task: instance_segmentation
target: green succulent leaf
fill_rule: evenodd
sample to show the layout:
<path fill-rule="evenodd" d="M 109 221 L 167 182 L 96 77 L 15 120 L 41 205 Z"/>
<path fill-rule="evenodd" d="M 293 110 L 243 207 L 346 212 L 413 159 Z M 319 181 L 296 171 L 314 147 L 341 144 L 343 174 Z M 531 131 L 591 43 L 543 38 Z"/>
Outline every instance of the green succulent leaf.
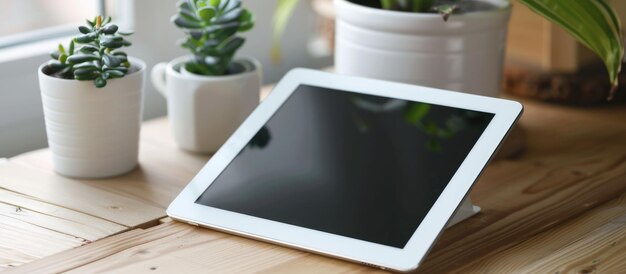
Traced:
<path fill-rule="evenodd" d="M 86 68 L 94 70 L 98 70 L 98 66 L 97 66 L 91 62 L 86 62 L 84 63 L 78 64 L 73 67 L 75 70 L 80 69 Z"/>
<path fill-rule="evenodd" d="M 185 19 L 191 22 L 195 22 L 200 23 L 202 22 L 197 18 L 197 15 L 192 12 L 188 10 L 179 10 L 179 15 Z"/>
<path fill-rule="evenodd" d="M 108 72 L 115 71 L 113 70 L 121 72 L 125 74 L 128 72 L 128 68 L 126 67 L 125 67 L 119 66 L 121 67 L 111 68 L 105 68 L 104 71 Z"/>
<path fill-rule="evenodd" d="M 219 51 L 220 55 L 224 55 L 233 53 L 235 51 L 241 47 L 245 41 L 245 39 L 240 37 L 235 37 L 227 41 L 222 45 L 220 47 Z"/>
<path fill-rule="evenodd" d="M 230 0 L 223 0 L 222 2 L 221 0 L 218 6 L 218 10 L 224 10 L 226 7 L 230 2 Z"/>
<path fill-rule="evenodd" d="M 216 20 L 215 19 L 213 23 L 218 24 L 224 23 L 236 20 L 238 20 L 244 11 L 244 9 L 242 9 L 238 8 L 230 11 L 220 16 Z"/>
<path fill-rule="evenodd" d="M 82 35 L 74 38 L 73 40 L 77 43 L 88 43 L 92 42 L 96 39 L 97 35 L 98 34 L 93 33 L 89 33 L 91 34 Z"/>
<path fill-rule="evenodd" d="M 65 63 L 68 57 L 68 55 L 64 53 L 60 55 L 58 59 L 60 61 L 58 62 Z"/>
<path fill-rule="evenodd" d="M 106 73 L 108 73 L 111 79 L 112 78 L 120 78 L 124 76 L 126 72 L 116 69 L 112 69 L 110 70 L 106 70 Z"/>
<path fill-rule="evenodd" d="M 203 27 L 202 23 L 197 21 L 192 21 L 185 18 L 177 14 L 172 19 L 175 25 L 181 28 L 190 29 L 199 29 Z"/>
<path fill-rule="evenodd" d="M 95 79 L 95 85 L 97 88 L 101 88 L 106 86 L 107 82 L 106 79 L 104 79 L 100 77 L 99 77 Z"/>
<path fill-rule="evenodd" d="M 121 59 L 111 55 L 107 54 L 106 53 L 103 57 L 104 62 L 106 66 L 111 67 L 116 67 L 120 65 L 122 61 Z"/>
<path fill-rule="evenodd" d="M 91 32 L 91 29 L 87 27 L 83 26 L 79 26 L 78 28 L 80 33 L 85 34 L 87 34 Z"/>
<path fill-rule="evenodd" d="M 50 53 L 50 57 L 55 60 L 58 60 L 61 54 L 59 50 L 55 50 L 51 52 Z"/>
<path fill-rule="evenodd" d="M 245 9 L 239 18 L 240 25 L 239 30 L 240 32 L 244 32 L 249 30 L 253 28 L 254 26 L 255 21 L 254 16 L 249 10 Z"/>
<path fill-rule="evenodd" d="M 198 9 L 197 13 L 198 17 L 202 18 L 205 21 L 210 21 L 216 14 L 217 13 L 214 7 L 208 6 L 207 6 L 199 9 Z"/>
<path fill-rule="evenodd" d="M 99 49 L 97 47 L 89 45 L 83 45 L 79 50 L 80 52 L 87 53 L 91 53 L 99 51 Z"/>
<path fill-rule="evenodd" d="M 47 64 L 48 72 L 53 74 L 58 72 L 62 70 L 68 66 L 56 60 L 50 60 Z"/>
<path fill-rule="evenodd" d="M 609 99 L 612 97 L 614 89 L 618 84 L 618 77 L 624 57 L 624 47 L 620 21 L 614 10 L 603 0 L 578 0 L 574 1 L 560 0 L 519 0 L 524 4 L 537 13 L 560 26 L 575 38 L 594 52 L 603 60 L 609 73 L 610 82 L 614 87 Z"/>
<path fill-rule="evenodd" d="M 86 54 L 83 54 L 79 55 L 73 55 L 68 57 L 67 60 L 70 64 L 78 64 L 90 61 L 95 61 L 100 59 L 99 57 L 95 55 Z"/>
<path fill-rule="evenodd" d="M 70 41 L 68 52 L 68 55 L 73 55 L 75 51 L 75 45 L 74 41 Z"/>
<path fill-rule="evenodd" d="M 100 46 L 105 48 L 116 49 L 121 47 L 125 45 L 124 44 L 123 41 L 107 40 L 104 40 L 100 41 Z"/>
<path fill-rule="evenodd" d="M 97 78 L 99 74 L 98 74 L 94 71 L 93 73 L 85 75 L 79 75 L 81 76 L 74 75 L 74 79 L 81 81 L 89 80 L 93 80 Z"/>
<path fill-rule="evenodd" d="M 75 70 L 74 71 L 74 75 L 77 76 L 85 76 L 94 74 L 97 70 L 97 67 L 93 66 L 88 66 L 90 67 L 82 67 Z"/>
<path fill-rule="evenodd" d="M 111 24 L 101 29 L 103 33 L 111 35 L 116 33 L 118 30 L 118 26 L 113 24 Z"/>

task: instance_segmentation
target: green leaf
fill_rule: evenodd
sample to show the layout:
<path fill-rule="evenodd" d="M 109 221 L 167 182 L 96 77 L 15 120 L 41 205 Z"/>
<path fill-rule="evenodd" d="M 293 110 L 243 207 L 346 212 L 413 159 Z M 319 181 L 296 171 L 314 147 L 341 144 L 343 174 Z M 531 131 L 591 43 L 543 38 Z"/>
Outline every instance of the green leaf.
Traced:
<path fill-rule="evenodd" d="M 99 60 L 99 57 L 94 55 L 82 54 L 80 55 L 73 55 L 67 58 L 67 61 L 71 64 L 76 64 L 83 63 L 88 61 L 92 61 Z"/>
<path fill-rule="evenodd" d="M 280 50 L 280 42 L 283 34 L 287 25 L 288 21 L 292 14 L 299 0 L 278 0 L 275 9 L 273 19 L 273 38 L 272 55 L 272 59 L 276 62 L 280 62 L 281 57 Z"/>
<path fill-rule="evenodd" d="M 79 26 L 78 28 L 80 33 L 85 34 L 87 34 L 91 32 L 91 29 L 87 27 L 83 26 Z"/>
<path fill-rule="evenodd" d="M 110 78 L 120 78 L 124 76 L 125 74 L 125 72 L 124 71 L 116 70 L 106 70 L 106 71 L 109 75 Z"/>
<path fill-rule="evenodd" d="M 58 62 L 65 63 L 68 57 L 68 55 L 64 53 L 60 55 L 58 59 L 60 61 Z"/>
<path fill-rule="evenodd" d="M 246 40 L 240 37 L 234 37 L 229 40 L 225 41 L 221 46 L 220 44 L 219 51 L 220 55 L 224 55 L 233 53 L 235 51 L 241 47 L 245 41 Z"/>
<path fill-rule="evenodd" d="M 201 8 L 196 12 L 198 16 L 199 17 L 203 19 L 203 20 L 207 22 L 211 20 L 216 14 L 216 12 L 215 8 L 210 6 L 206 6 Z"/>
<path fill-rule="evenodd" d="M 118 58 L 117 57 L 106 54 L 103 57 L 104 62 L 107 66 L 112 68 L 120 65 L 122 61 Z"/>
<path fill-rule="evenodd" d="M 97 69 L 95 66 L 93 67 L 84 67 L 77 69 L 74 70 L 74 75 L 77 76 L 86 76 L 94 74 L 94 73 Z"/>
<path fill-rule="evenodd" d="M 234 20 L 238 20 L 244 11 L 244 9 L 235 9 L 231 11 L 222 15 L 217 18 L 213 23 L 217 24 L 229 22 Z"/>
<path fill-rule="evenodd" d="M 80 52 L 87 53 L 91 53 L 95 52 L 99 50 L 97 47 L 89 45 L 83 45 L 79 50 Z"/>
<path fill-rule="evenodd" d="M 242 13 L 239 17 L 240 26 L 238 30 L 241 32 L 244 32 L 249 30 L 254 27 L 255 20 L 254 15 L 249 11 L 250 10 L 244 9 Z"/>
<path fill-rule="evenodd" d="M 89 80 L 93 80 L 97 78 L 98 76 L 98 75 L 95 71 L 90 74 L 77 76 L 75 75 L 74 74 L 74 79 L 81 81 Z"/>
<path fill-rule="evenodd" d="M 50 57 L 55 60 L 58 60 L 61 54 L 59 50 L 55 50 L 51 52 L 50 53 Z"/>
<path fill-rule="evenodd" d="M 195 21 L 188 20 L 178 14 L 177 14 L 172 17 L 172 22 L 177 26 L 180 28 L 189 29 L 199 29 L 203 27 L 202 23 Z"/>
<path fill-rule="evenodd" d="M 118 27 L 117 25 L 111 24 L 112 25 L 108 25 L 102 29 L 102 32 L 106 34 L 114 34 L 118 31 Z"/>
<path fill-rule="evenodd" d="M 59 44 L 58 47 L 58 51 L 63 54 L 67 53 L 66 52 L 65 49 L 62 44 Z"/>
<path fill-rule="evenodd" d="M 75 48 L 75 44 L 73 40 L 71 41 L 70 42 L 68 51 L 69 53 L 69 55 L 73 55 L 74 53 Z"/>
<path fill-rule="evenodd" d="M 192 9 L 190 5 L 187 1 L 183 0 L 182 0 L 177 3 L 177 6 L 179 10 L 192 11 Z"/>
<path fill-rule="evenodd" d="M 602 59 L 606 66 L 609 73 L 609 78 L 613 88 L 608 99 L 611 99 L 614 91 L 618 84 L 618 78 L 624 56 L 624 47 L 620 21 L 614 10 L 603 0 L 519 0 L 524 4 L 537 13 L 560 26 L 575 38 L 594 52 Z"/>
<path fill-rule="evenodd" d="M 210 6 L 218 8 L 216 7 L 219 7 L 220 1 L 221 0 L 210 0 L 209 3 Z"/>
<path fill-rule="evenodd" d="M 97 88 L 101 88 L 106 86 L 107 82 L 106 80 L 100 77 L 99 77 L 95 79 L 95 85 Z"/>
<path fill-rule="evenodd" d="M 87 63 L 84 63 L 73 66 L 74 69 L 78 69 L 87 68 L 95 70 L 99 68 L 94 64 L 90 62 L 85 62 Z"/>
<path fill-rule="evenodd" d="M 121 72 L 125 74 L 129 71 L 128 70 L 126 67 L 117 67 L 115 68 L 106 68 L 105 71 L 110 72 L 113 70 L 116 70 Z"/>
<path fill-rule="evenodd" d="M 54 60 L 50 60 L 47 64 L 48 72 L 52 74 L 53 74 L 60 71 L 66 67 L 68 66 L 64 64 L 63 64 L 58 61 Z"/>
<path fill-rule="evenodd" d="M 225 0 L 221 1 L 218 7 L 218 10 L 224 10 L 226 6 L 230 3 L 230 0 Z"/>
<path fill-rule="evenodd" d="M 107 48 L 114 49 L 122 47 L 124 45 L 123 41 L 122 41 L 104 40 L 102 41 L 100 41 L 100 46 Z"/>
<path fill-rule="evenodd" d="M 204 29 L 204 32 L 207 33 L 212 33 L 218 31 L 230 29 L 237 29 L 240 27 L 240 23 L 238 22 L 228 22 L 230 23 L 223 24 L 219 24 L 208 27 Z"/>
<path fill-rule="evenodd" d="M 200 23 L 200 22 L 197 17 L 196 14 L 190 11 L 186 10 L 179 10 L 179 12 L 178 14 L 185 19 L 192 22 L 196 22 Z"/>
<path fill-rule="evenodd" d="M 89 33 L 91 34 L 82 35 L 74 38 L 73 40 L 77 43 L 89 43 L 94 41 L 97 36 L 93 33 Z"/>

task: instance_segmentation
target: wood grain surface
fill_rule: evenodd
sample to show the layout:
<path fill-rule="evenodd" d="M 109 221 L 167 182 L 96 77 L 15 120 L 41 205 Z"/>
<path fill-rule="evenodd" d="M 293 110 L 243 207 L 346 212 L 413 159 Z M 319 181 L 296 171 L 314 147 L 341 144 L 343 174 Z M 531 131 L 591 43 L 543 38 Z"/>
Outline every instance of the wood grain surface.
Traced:
<path fill-rule="evenodd" d="M 192 154 L 179 150 L 170 137 L 165 118 L 144 123 L 141 140 L 140 168 L 125 176 L 110 179 L 86 181 L 68 179 L 55 175 L 51 170 L 48 150 L 29 153 L 0 164 L 0 265 L 9 273 L 91 272 L 162 273 L 178 272 L 223 273 L 324 273 L 381 272 L 376 269 L 164 219 L 164 209 L 207 160 L 209 156 Z M 621 105 L 598 108 L 572 108 L 525 101 L 525 113 L 520 123 L 525 132 L 527 143 L 525 152 L 517 158 L 496 161 L 490 165 L 472 191 L 472 200 L 484 209 L 480 214 L 446 230 L 416 273 L 626 273 L 626 146 L 626 106 Z"/>

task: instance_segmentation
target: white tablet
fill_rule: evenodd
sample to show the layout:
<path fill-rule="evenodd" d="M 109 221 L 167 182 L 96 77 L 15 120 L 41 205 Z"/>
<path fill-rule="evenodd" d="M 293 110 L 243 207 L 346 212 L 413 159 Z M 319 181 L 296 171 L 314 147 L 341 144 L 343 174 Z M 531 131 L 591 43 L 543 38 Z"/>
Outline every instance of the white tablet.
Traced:
<path fill-rule="evenodd" d="M 175 219 L 236 234 L 388 269 L 403 271 L 416 269 L 449 221 L 492 156 L 522 112 L 522 105 L 512 101 L 416 86 L 301 69 L 295 69 L 288 73 L 185 188 L 167 209 L 168 215 Z"/>

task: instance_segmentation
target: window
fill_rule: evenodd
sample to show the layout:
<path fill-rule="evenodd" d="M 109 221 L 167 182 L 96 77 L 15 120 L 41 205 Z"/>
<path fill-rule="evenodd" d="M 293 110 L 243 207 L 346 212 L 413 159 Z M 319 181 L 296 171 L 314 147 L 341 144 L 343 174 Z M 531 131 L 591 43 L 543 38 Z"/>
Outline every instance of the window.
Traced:
<path fill-rule="evenodd" d="M 110 11 L 114 11 L 114 1 L 99 0 L 0 0 L 0 17 L 4 23 L 0 25 L 0 48 L 12 46 L 51 38 L 72 35 L 76 34 L 76 27 L 87 18 Z"/>

